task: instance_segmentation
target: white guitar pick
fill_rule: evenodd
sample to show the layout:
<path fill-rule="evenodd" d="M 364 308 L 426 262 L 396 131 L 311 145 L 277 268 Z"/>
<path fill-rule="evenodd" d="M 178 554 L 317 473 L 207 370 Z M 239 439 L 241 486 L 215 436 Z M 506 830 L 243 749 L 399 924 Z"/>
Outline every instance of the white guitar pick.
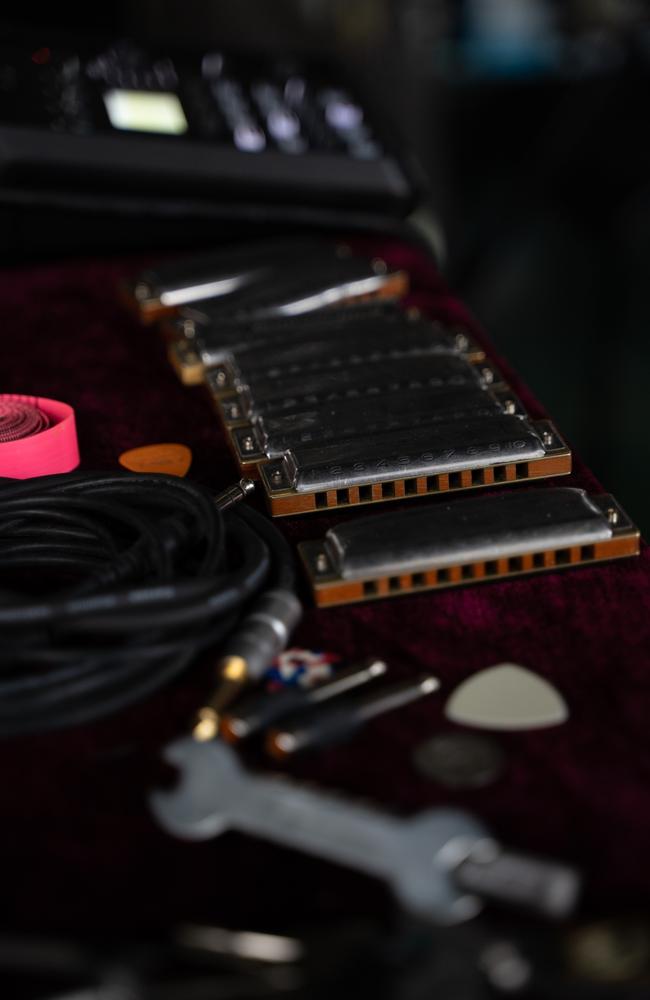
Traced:
<path fill-rule="evenodd" d="M 473 727 L 500 730 L 522 730 L 548 727 L 562 724 L 569 716 L 567 705 L 559 692 L 548 681 L 529 670 L 515 664 L 503 663 L 481 671 L 461 683 L 448 700 L 444 709 L 446 717 L 454 722 Z"/>

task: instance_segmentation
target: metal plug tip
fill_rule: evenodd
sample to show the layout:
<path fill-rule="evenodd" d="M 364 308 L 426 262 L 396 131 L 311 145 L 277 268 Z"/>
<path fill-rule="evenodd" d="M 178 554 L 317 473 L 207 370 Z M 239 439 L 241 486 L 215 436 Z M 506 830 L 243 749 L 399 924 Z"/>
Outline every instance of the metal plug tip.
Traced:
<path fill-rule="evenodd" d="M 215 710 L 207 706 L 199 710 L 198 719 L 192 731 L 193 738 L 198 742 L 209 742 L 217 737 L 219 729 L 219 717 Z"/>
<path fill-rule="evenodd" d="M 297 739 L 291 732 L 283 732 L 275 735 L 274 743 L 276 748 L 283 753 L 291 753 L 297 748 Z"/>
<path fill-rule="evenodd" d="M 238 485 L 241 489 L 243 494 L 246 495 L 250 494 L 254 492 L 256 488 L 256 484 L 252 479 L 246 478 L 241 478 Z"/>

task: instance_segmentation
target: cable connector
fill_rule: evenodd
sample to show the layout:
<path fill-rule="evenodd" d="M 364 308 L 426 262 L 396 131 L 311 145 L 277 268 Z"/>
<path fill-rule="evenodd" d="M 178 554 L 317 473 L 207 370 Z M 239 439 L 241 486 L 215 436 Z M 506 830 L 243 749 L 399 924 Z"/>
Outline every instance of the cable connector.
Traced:
<path fill-rule="evenodd" d="M 302 606 L 292 591 L 275 589 L 264 594 L 228 640 L 226 653 L 221 658 L 218 665 L 219 683 L 207 703 L 199 710 L 192 734 L 196 740 L 203 742 L 213 739 L 218 734 L 221 715 L 248 683 L 258 680 L 276 657 L 287 645 L 290 637 L 302 615 Z"/>
<path fill-rule="evenodd" d="M 226 510 L 243 499 L 255 490 L 255 483 L 252 479 L 242 478 L 238 483 L 225 489 L 214 497 L 214 504 L 222 511 Z"/>

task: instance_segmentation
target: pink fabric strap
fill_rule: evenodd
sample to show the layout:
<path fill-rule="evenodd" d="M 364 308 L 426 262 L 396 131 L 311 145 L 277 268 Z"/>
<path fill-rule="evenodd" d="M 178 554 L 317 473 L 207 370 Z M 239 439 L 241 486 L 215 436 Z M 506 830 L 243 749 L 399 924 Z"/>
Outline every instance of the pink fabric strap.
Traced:
<path fill-rule="evenodd" d="M 74 411 L 69 405 L 51 399 L 13 394 L 0 394 L 0 476 L 21 479 L 70 471 L 79 465 L 79 456 Z"/>

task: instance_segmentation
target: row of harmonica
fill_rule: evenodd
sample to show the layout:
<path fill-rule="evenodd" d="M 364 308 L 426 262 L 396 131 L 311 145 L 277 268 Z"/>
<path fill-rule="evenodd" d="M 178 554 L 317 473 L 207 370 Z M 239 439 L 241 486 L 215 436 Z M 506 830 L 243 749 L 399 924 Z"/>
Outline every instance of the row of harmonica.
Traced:
<path fill-rule="evenodd" d="M 290 263 L 279 249 L 272 273 L 243 282 L 232 275 L 200 281 L 194 271 L 194 295 L 234 282 L 234 291 L 198 304 L 184 305 L 163 319 L 172 361 L 184 382 L 206 381 L 242 471 L 261 480 L 272 516 L 281 516 L 567 474 L 572 466 L 570 452 L 554 427 L 548 421 L 533 421 L 466 331 L 406 313 L 389 300 L 405 292 L 409 278 L 378 260 L 341 254 L 340 249 L 302 247 L 305 261 Z M 147 287 L 163 301 L 162 279 L 149 274 Z M 166 304 L 185 301 L 191 293 L 167 290 Z"/>
<path fill-rule="evenodd" d="M 287 515 L 531 480 L 570 473 L 571 454 L 551 422 L 531 420 L 510 388 L 465 329 L 430 321 L 395 304 L 408 288 L 408 275 L 380 260 L 351 254 L 346 247 L 306 240 L 290 240 L 235 250 L 145 272 L 125 292 L 144 320 L 161 319 L 173 365 L 185 384 L 207 384 L 242 472 L 261 480 L 272 515 Z M 589 497 L 583 491 L 558 487 L 429 504 L 392 513 L 357 518 L 330 529 L 324 538 L 298 546 L 318 605 L 332 605 L 584 564 L 637 554 L 640 534 L 611 496 Z"/>

